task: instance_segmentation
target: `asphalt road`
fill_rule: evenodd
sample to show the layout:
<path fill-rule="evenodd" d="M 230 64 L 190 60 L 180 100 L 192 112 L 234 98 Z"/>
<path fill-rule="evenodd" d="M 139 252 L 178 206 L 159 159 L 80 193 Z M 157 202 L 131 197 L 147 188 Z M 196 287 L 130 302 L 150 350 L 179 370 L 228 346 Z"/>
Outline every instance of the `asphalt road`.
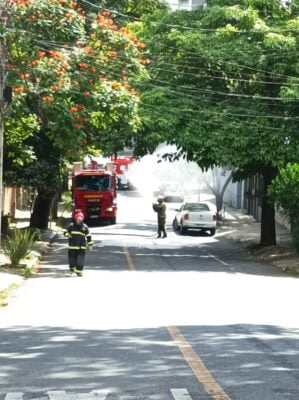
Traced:
<path fill-rule="evenodd" d="M 107 400 L 270 400 L 299 399 L 299 320 L 298 316 L 299 282 L 297 278 L 281 275 L 271 266 L 256 261 L 219 233 L 212 237 L 194 232 L 182 237 L 171 230 L 173 211 L 168 211 L 168 238 L 156 239 L 156 221 L 150 202 L 132 193 L 119 195 L 119 210 L 118 223 L 113 226 L 91 227 L 95 248 L 88 254 L 83 278 L 68 275 L 65 238 L 59 237 L 44 261 L 39 276 L 29 280 L 19 289 L 7 308 L 0 311 L 0 400 L 24 400 L 37 399 L 70 400 L 90 399 Z"/>

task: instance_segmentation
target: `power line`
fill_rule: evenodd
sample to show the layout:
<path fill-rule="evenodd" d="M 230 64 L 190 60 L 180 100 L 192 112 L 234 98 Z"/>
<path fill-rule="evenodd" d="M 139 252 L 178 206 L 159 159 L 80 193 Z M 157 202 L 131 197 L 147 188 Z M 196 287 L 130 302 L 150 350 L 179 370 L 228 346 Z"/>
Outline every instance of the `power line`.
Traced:
<path fill-rule="evenodd" d="M 256 99 L 261 100 L 266 100 L 289 101 L 298 101 L 299 98 L 295 98 L 285 99 L 278 97 L 261 96 L 247 95 L 235 93 L 226 93 L 214 91 L 212 92 L 216 94 L 225 95 L 239 97 L 244 97 Z M 258 81 L 246 80 L 244 79 L 227 77 L 227 78 L 223 77 L 219 77 L 202 75 L 202 77 L 210 77 L 213 79 L 231 80 L 236 81 L 244 82 L 257 83 L 273 85 L 299 86 L 299 84 L 288 82 L 280 82 Z M 181 74 L 185 75 L 198 76 L 198 74 L 174 71 L 175 72 Z M 158 70 L 169 72 L 174 72 L 169 69 L 170 70 L 166 70 L 159 68 L 153 68 L 153 70 Z M 169 82 L 165 81 L 158 80 L 154 78 L 158 82 L 169 84 Z M 62 45 L 56 46 L 63 50 L 67 49 Z M 218 72 L 222 72 L 219 70 L 206 69 L 208 70 Z M 284 75 L 285 77 L 299 79 L 291 76 Z M 35 41 L 38 42 L 45 44 L 45 41 Z M 200 93 L 206 89 L 199 89 Z M 114 63 L 120 63 L 116 60 L 114 60 Z M 184 88 L 188 90 L 192 90 L 188 87 Z M 96 58 L 89 55 L 87 56 L 91 58 Z M 183 86 L 177 86 L 183 88 Z M 46 50 L 48 49 L 43 49 Z M 177 64 L 172 64 L 175 65 Z"/>
<path fill-rule="evenodd" d="M 219 32 L 219 29 L 224 28 L 224 27 L 219 28 L 215 29 L 209 28 L 197 28 L 184 25 L 172 24 L 168 24 L 160 22 L 149 20 L 143 20 L 143 19 L 119 12 L 119 11 L 96 5 L 86 0 L 80 0 L 83 2 L 97 9 L 103 10 L 119 16 L 141 22 L 159 26 L 165 26 L 171 28 L 178 28 L 191 31 L 197 31 L 206 33 L 215 32 Z M 273 29 L 267 26 L 267 30 L 263 31 L 259 30 L 240 30 L 235 33 L 237 34 L 242 33 L 260 33 L 267 32 L 271 33 L 292 32 L 298 32 L 298 29 Z"/>

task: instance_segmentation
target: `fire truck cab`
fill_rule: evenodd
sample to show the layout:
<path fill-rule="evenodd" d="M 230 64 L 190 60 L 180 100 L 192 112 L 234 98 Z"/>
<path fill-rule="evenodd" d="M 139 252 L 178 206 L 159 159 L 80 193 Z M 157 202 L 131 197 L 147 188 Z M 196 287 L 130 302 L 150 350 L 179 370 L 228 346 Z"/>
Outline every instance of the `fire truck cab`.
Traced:
<path fill-rule="evenodd" d="M 84 215 L 86 221 L 109 220 L 112 225 L 116 223 L 117 208 L 116 197 L 116 177 L 114 164 L 110 162 L 100 164 L 94 160 L 90 164 L 83 166 L 81 162 L 75 163 L 74 162 L 72 178 L 72 194 L 74 207 L 73 208 L 73 218 L 75 213 L 81 211 Z"/>
<path fill-rule="evenodd" d="M 132 155 L 119 155 L 115 156 L 112 156 L 111 159 L 115 166 L 115 170 L 117 178 L 117 189 L 120 190 L 129 190 L 133 187 L 127 175 L 128 169 L 130 164 L 134 163 L 134 159 Z"/>

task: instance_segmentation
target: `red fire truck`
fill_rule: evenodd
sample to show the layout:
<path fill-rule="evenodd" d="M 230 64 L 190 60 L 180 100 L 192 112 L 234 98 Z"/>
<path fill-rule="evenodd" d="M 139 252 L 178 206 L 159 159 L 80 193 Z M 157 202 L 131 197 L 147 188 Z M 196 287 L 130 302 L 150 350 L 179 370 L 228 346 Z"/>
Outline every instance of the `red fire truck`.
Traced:
<path fill-rule="evenodd" d="M 82 167 L 82 162 L 74 163 L 72 179 L 72 195 L 74 204 L 73 211 L 73 217 L 76 212 L 80 211 L 84 214 L 86 221 L 109 220 L 112 225 L 116 223 L 117 208 L 116 197 L 116 179 L 115 168 L 112 162 L 108 162 L 101 164 L 93 160 L 91 163 Z"/>
<path fill-rule="evenodd" d="M 132 155 L 120 155 L 116 156 L 112 156 L 111 159 L 115 166 L 115 170 L 117 177 L 117 189 L 122 190 L 129 190 L 133 188 L 133 187 L 130 181 L 127 176 L 127 173 L 129 165 L 133 163 L 134 159 Z"/>

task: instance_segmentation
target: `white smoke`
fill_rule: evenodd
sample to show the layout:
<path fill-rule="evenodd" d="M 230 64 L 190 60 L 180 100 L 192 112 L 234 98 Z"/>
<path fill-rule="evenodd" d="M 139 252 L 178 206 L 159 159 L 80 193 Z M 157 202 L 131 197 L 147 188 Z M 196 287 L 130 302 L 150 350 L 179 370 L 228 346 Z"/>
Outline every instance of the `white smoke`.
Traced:
<path fill-rule="evenodd" d="M 203 172 L 196 163 L 187 161 L 183 159 L 173 162 L 166 161 L 162 160 L 162 155 L 166 153 L 172 153 L 176 151 L 176 147 L 168 145 L 160 145 L 152 155 L 148 155 L 130 165 L 126 176 L 144 197 L 154 197 L 158 194 L 160 186 L 167 184 L 172 185 L 179 185 L 182 189 L 185 195 L 191 194 L 199 200 L 200 193 L 205 189 L 205 181 Z"/>

